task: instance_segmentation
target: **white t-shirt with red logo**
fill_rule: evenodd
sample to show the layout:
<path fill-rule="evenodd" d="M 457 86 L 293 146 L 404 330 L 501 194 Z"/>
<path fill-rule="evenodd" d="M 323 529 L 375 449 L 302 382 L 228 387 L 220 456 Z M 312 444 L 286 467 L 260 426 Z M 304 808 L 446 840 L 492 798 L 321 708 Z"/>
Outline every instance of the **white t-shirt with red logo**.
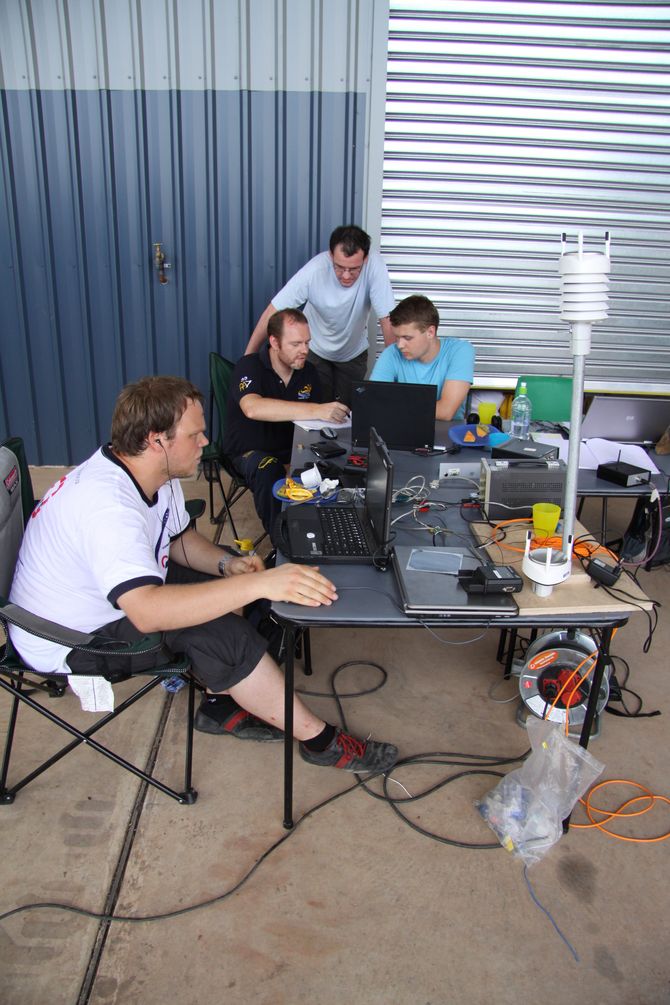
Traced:
<path fill-rule="evenodd" d="M 83 632 L 91 632 L 125 615 L 116 604 L 119 597 L 132 588 L 165 582 L 171 540 L 187 529 L 189 521 L 181 486 L 177 480 L 166 482 L 151 500 L 147 498 L 128 470 L 118 461 L 106 446 L 53 485 L 34 510 L 25 532 L 10 593 L 10 601 L 44 618 Z M 70 650 L 11 627 L 12 641 L 28 664 L 40 672 L 70 672 L 64 660 Z"/>

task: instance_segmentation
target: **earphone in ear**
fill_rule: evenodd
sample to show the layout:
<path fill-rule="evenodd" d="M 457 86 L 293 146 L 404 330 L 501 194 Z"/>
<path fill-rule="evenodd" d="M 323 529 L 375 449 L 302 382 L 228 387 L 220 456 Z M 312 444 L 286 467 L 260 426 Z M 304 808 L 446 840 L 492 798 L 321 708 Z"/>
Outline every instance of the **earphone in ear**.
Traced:
<path fill-rule="evenodd" d="M 158 437 L 157 437 L 155 442 L 160 445 L 162 446 L 162 442 L 160 438 Z"/>

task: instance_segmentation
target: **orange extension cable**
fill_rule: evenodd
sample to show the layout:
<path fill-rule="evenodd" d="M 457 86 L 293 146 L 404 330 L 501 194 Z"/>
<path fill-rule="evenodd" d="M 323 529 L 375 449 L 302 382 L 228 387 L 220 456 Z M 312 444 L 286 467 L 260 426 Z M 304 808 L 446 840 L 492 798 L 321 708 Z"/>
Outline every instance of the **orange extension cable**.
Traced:
<path fill-rule="evenodd" d="M 650 811 L 657 802 L 664 802 L 670 804 L 670 799 L 666 796 L 655 794 L 639 783 L 629 779 L 612 779 L 602 781 L 591 788 L 584 798 L 580 798 L 579 802 L 584 808 L 588 817 L 591 822 L 587 824 L 570 823 L 571 828 L 588 829 L 597 829 L 610 836 L 619 840 L 631 843 L 656 843 L 666 840 L 670 837 L 670 831 L 654 837 L 630 837 L 617 833 L 606 826 L 613 820 L 620 818 L 630 818 L 642 815 Z M 614 810 L 606 810 L 595 806 L 592 802 L 592 798 L 598 789 L 614 784 L 620 784 L 632 786 L 642 791 L 643 795 L 634 796 L 624 801 Z M 637 811 L 625 812 L 627 808 L 642 800 L 648 801 L 647 805 Z M 594 816 L 597 812 L 605 818 L 597 821 Z"/>
<path fill-rule="evenodd" d="M 651 810 L 658 801 L 670 804 L 668 797 L 654 793 L 640 783 L 626 779 L 610 779 L 601 782 L 591 787 L 584 798 L 579 799 L 591 823 L 585 824 L 570 823 L 570 826 L 579 829 L 597 829 L 611 837 L 630 843 L 658 843 L 670 838 L 670 831 L 654 837 L 631 837 L 619 834 L 608 828 L 608 824 L 618 818 L 630 818 L 643 815 Z M 614 810 L 605 810 L 594 805 L 591 800 L 598 790 L 616 784 L 630 785 L 642 791 L 643 795 L 634 796 L 626 800 Z M 556 696 L 550 708 L 552 710 L 572 680 L 586 662 L 591 659 L 591 665 L 577 681 L 565 705 L 566 714 L 565 731 L 568 736 L 570 702 L 576 691 L 591 673 L 597 663 L 598 649 L 584 658 L 572 672 Z M 627 808 L 641 801 L 645 801 L 646 805 L 637 810 L 626 812 Z M 604 819 L 597 820 L 594 814 L 600 814 Z"/>
<path fill-rule="evenodd" d="M 589 558 L 598 553 L 605 553 L 618 562 L 618 556 L 608 548 L 593 541 L 577 541 L 573 547 L 573 554 L 581 558 Z M 533 521 L 527 518 L 511 518 L 507 520 L 500 521 L 493 526 L 490 538 L 484 544 L 496 544 L 501 548 L 523 554 L 525 549 L 508 544 L 496 538 L 496 532 L 500 529 L 513 524 L 529 524 Z M 551 548 L 557 550 L 562 547 L 562 538 L 553 536 L 544 538 L 534 537 L 531 543 L 531 550 L 538 548 Z"/>

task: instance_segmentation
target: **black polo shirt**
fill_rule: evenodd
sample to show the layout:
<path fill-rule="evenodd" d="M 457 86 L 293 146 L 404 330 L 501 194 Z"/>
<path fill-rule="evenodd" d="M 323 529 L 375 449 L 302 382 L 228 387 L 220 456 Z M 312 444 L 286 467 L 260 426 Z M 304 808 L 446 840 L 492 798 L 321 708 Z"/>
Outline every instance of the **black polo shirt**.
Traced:
<path fill-rule="evenodd" d="M 321 388 L 316 368 L 308 361 L 301 370 L 292 371 L 291 377 L 287 385 L 272 368 L 269 355 L 269 343 L 265 342 L 259 353 L 244 356 L 235 364 L 230 385 L 223 448 L 226 453 L 234 457 L 252 450 L 262 450 L 275 455 L 286 464 L 290 459 L 294 427 L 293 422 L 275 422 L 252 420 L 245 416 L 240 406 L 240 400 L 247 394 L 258 394 L 262 397 L 288 401 L 321 402 Z"/>

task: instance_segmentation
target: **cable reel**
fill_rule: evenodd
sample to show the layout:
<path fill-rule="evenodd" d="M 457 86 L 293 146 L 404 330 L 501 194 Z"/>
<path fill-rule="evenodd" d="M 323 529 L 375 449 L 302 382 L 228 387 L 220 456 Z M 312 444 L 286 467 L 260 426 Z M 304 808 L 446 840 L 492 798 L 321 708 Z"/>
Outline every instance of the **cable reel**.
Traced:
<path fill-rule="evenodd" d="M 570 679 L 572 674 L 585 658 L 596 653 L 597 647 L 590 636 L 573 629 L 551 632 L 536 640 L 529 646 L 519 679 L 520 698 L 527 709 L 537 717 L 564 724 L 567 716 L 569 726 L 578 726 L 584 723 L 591 686 L 590 677 L 582 681 L 585 672 L 591 670 L 594 661 L 588 660 Z M 596 716 L 600 714 L 609 700 L 609 680 L 606 672 L 603 677 L 598 697 Z M 553 709 L 551 706 L 565 684 L 565 688 Z"/>

